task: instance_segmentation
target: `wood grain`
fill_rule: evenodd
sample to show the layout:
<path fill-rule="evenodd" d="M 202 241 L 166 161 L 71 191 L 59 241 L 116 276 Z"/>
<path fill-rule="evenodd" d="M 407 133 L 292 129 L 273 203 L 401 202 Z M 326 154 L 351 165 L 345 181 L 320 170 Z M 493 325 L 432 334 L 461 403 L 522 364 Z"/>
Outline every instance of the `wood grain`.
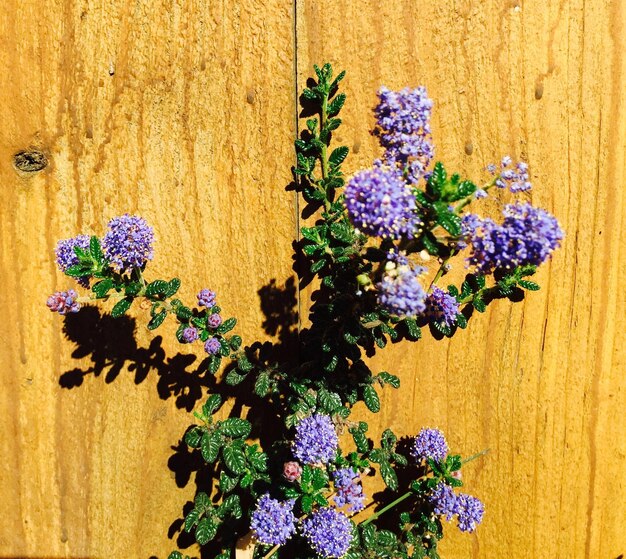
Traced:
<path fill-rule="evenodd" d="M 100 232 L 110 217 L 126 211 L 141 213 L 156 227 L 157 243 L 153 274 L 183 277 L 182 297 L 190 301 L 201 286 L 215 287 L 227 312 L 240 318 L 245 339 L 266 338 L 258 291 L 275 279 L 280 286 L 292 275 L 291 244 L 296 235 L 298 205 L 286 190 L 293 158 L 297 88 L 301 88 L 313 65 L 327 60 L 349 71 L 345 83 L 349 96 L 338 140 L 350 145 L 349 171 L 369 165 L 378 152 L 370 132 L 376 88 L 424 84 L 435 101 L 434 132 L 438 157 L 460 171 L 479 178 L 485 165 L 507 153 L 530 162 L 535 188 L 529 198 L 556 214 L 567 233 L 565 245 L 539 274 L 543 289 L 518 306 L 499 301 L 450 342 L 425 341 L 386 349 L 372 366 L 401 374 L 403 390 L 386 392 L 372 431 L 387 427 L 409 435 L 425 424 L 445 429 L 452 447 L 465 455 L 490 447 L 490 454 L 467 469 L 467 488 L 487 503 L 487 518 L 475 536 L 460 535 L 450 526 L 444 558 L 615 558 L 626 553 L 626 486 L 625 389 L 626 353 L 620 337 L 626 327 L 624 157 L 626 146 L 625 3 L 606 0 L 554 0 L 339 1 L 296 0 L 279 0 L 172 0 L 99 2 L 95 0 L 5 0 L 0 23 L 0 178 L 4 193 L 0 211 L 0 341 L 0 471 L 0 557 L 165 557 L 176 545 L 167 530 L 195 489 L 182 470 L 171 471 L 167 465 L 198 395 L 192 374 L 199 362 L 178 358 L 167 328 L 154 346 L 141 321 L 98 331 L 74 324 L 64 336 L 63 321 L 44 308 L 45 294 L 70 285 L 55 269 L 52 253 L 56 240 L 80 232 Z M 45 154 L 50 165 L 38 172 L 21 172 L 12 166 L 15 153 L 36 148 Z M 136 346 L 123 346 L 126 329 L 135 330 Z M 65 378 L 83 382 L 70 390 L 58 384 Z M 505 199 L 496 199 L 487 208 L 494 213 Z M 164 352 L 165 365 L 154 365 Z"/>
<path fill-rule="evenodd" d="M 466 469 L 467 489 L 486 501 L 486 522 L 475 535 L 459 535 L 451 525 L 443 550 L 444 557 L 615 558 L 626 552 L 626 478 L 626 441 L 624 437 L 625 357 L 621 336 L 626 325 L 624 287 L 625 254 L 624 155 L 626 146 L 624 17 L 626 4 L 606 1 L 538 1 L 352 2 L 297 1 L 298 74 L 300 82 L 310 73 L 312 64 L 328 60 L 338 69 L 348 69 L 345 124 L 338 139 L 350 146 L 349 172 L 368 165 L 379 154 L 370 132 L 376 88 L 425 85 L 434 101 L 434 135 L 438 158 L 461 172 L 479 178 L 485 165 L 508 153 L 529 161 L 535 186 L 529 199 L 556 214 L 567 233 L 565 245 L 538 275 L 543 289 L 518 306 L 499 301 L 450 342 L 424 341 L 387 350 L 372 363 L 376 369 L 400 373 L 404 387 L 398 392 L 386 391 L 377 426 L 409 434 L 426 425 L 444 428 L 453 449 L 468 455 L 489 447 L 490 454 Z M 495 212 L 505 198 L 499 198 L 488 209 Z"/>
<path fill-rule="evenodd" d="M 182 297 L 191 302 L 198 289 L 207 286 L 217 290 L 226 313 L 241 317 L 240 331 L 247 340 L 264 337 L 258 290 L 275 278 L 281 283 L 291 274 L 291 246 L 297 224 L 294 195 L 283 190 L 289 182 L 294 132 L 293 17 L 292 4 L 283 0 L 206 2 L 198 0 L 115 1 L 77 0 L 5 1 L 0 18 L 0 175 L 4 193 L 0 211 L 1 306 L 5 311 L 0 330 L 0 433 L 0 513 L 0 557 L 165 557 L 177 544 L 168 539 L 168 529 L 195 490 L 193 480 L 182 490 L 167 463 L 190 418 L 185 407 L 195 400 L 193 373 L 198 364 L 174 359 L 173 324 L 165 327 L 161 349 L 168 355 L 165 365 L 146 374 L 135 371 L 127 358 L 117 377 L 113 366 L 104 366 L 100 375 L 86 374 L 80 387 L 65 389 L 58 382 L 68 370 L 92 368 L 94 354 L 72 359 L 76 345 L 62 335 L 63 320 L 45 309 L 46 294 L 71 286 L 55 269 L 52 252 L 57 240 L 82 232 L 102 233 L 108 219 L 125 211 L 140 213 L 155 226 L 157 239 L 152 275 L 183 278 Z M 38 173 L 18 173 L 13 167 L 13 154 L 35 146 L 47 154 L 50 165 Z M 143 318 L 136 321 L 137 344 L 147 359 L 150 340 Z M 114 328 L 103 334 L 118 344 Z M 126 358 L 138 353 L 117 348 Z M 184 370 L 180 380 L 171 372 Z"/>

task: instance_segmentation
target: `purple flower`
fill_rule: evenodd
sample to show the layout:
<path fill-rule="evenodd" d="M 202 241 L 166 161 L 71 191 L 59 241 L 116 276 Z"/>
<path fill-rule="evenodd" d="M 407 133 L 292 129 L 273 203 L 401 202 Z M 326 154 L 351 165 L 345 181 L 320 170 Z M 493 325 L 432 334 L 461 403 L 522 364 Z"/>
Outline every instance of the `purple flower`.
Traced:
<path fill-rule="evenodd" d="M 387 165 L 396 166 L 402 171 L 407 171 L 410 180 L 414 182 L 424 175 L 434 155 L 434 150 L 431 139 L 430 119 L 433 103 L 428 97 L 425 87 L 419 87 L 415 89 L 405 88 L 400 91 L 392 91 L 385 87 L 381 87 L 378 92 L 379 102 L 374 111 L 377 121 L 377 125 L 373 132 L 379 139 L 381 146 L 385 148 L 384 161 Z"/>
<path fill-rule="evenodd" d="M 416 316 L 422 313 L 426 307 L 425 302 L 426 294 L 418 278 L 423 271 L 421 267 L 411 267 L 405 259 L 396 264 L 388 262 L 387 269 L 380 282 L 376 286 L 378 290 L 378 301 L 381 306 L 390 313 L 399 316 Z"/>
<path fill-rule="evenodd" d="M 207 354 L 211 355 L 215 355 L 219 353 L 221 349 L 221 345 L 219 339 L 215 337 L 211 337 L 206 340 L 204 347 Z"/>
<path fill-rule="evenodd" d="M 457 497 L 452 488 L 441 481 L 433 491 L 429 497 L 429 501 L 434 505 L 434 512 L 438 515 L 445 516 L 448 521 L 450 521 L 454 515 L 458 513 Z"/>
<path fill-rule="evenodd" d="M 283 502 L 270 498 L 269 494 L 265 494 L 258 500 L 256 510 L 252 513 L 250 526 L 257 540 L 261 543 L 267 545 L 283 545 L 295 533 L 296 529 L 295 525 L 296 519 L 292 511 L 295 500 L 291 500 Z"/>
<path fill-rule="evenodd" d="M 153 259 L 153 252 L 152 245 L 154 241 L 154 235 L 153 230 L 142 217 L 125 214 L 111 220 L 108 224 L 108 230 L 103 239 L 102 246 L 105 257 L 109 260 L 116 271 L 122 273 L 129 271 L 134 268 L 141 268 L 149 260 Z"/>
<path fill-rule="evenodd" d="M 58 241 L 55 251 L 56 258 L 56 262 L 60 270 L 65 273 L 68 268 L 79 263 L 78 257 L 75 251 L 75 247 L 78 247 L 86 252 L 89 252 L 90 238 L 88 235 L 77 235 L 76 237 Z M 84 287 L 88 287 L 89 283 L 89 276 L 84 276 L 77 279 L 78 283 Z"/>
<path fill-rule="evenodd" d="M 294 482 L 301 478 L 302 471 L 302 467 L 298 462 L 294 461 L 290 461 L 283 464 L 283 476 L 286 480 L 290 482 Z"/>
<path fill-rule="evenodd" d="M 459 306 L 456 298 L 441 289 L 437 287 L 433 287 L 432 291 L 426 299 L 426 307 L 425 314 L 429 319 L 451 326 L 455 324 L 457 315 L 459 314 Z"/>
<path fill-rule="evenodd" d="M 334 472 L 333 477 L 334 485 L 336 493 L 334 497 L 334 504 L 338 507 L 348 506 L 348 512 L 358 512 L 364 508 L 364 502 L 365 498 L 359 474 L 352 468 L 343 468 Z"/>
<path fill-rule="evenodd" d="M 74 290 L 70 289 L 71 290 L 60 292 L 56 292 L 49 297 L 46 304 L 52 312 L 57 312 L 62 315 L 69 313 L 75 313 L 79 311 L 81 307 L 80 303 L 77 300 L 78 295 Z"/>
<path fill-rule="evenodd" d="M 296 433 L 292 448 L 294 454 L 303 464 L 324 463 L 329 462 L 335 458 L 338 446 L 338 439 L 334 424 L 329 416 L 321 414 L 314 414 L 299 421 L 296 427 Z"/>
<path fill-rule="evenodd" d="M 481 523 L 484 515 L 484 504 L 477 498 L 467 494 L 459 494 L 456 499 L 457 519 L 459 529 L 464 532 L 473 532 L 476 528 L 477 525 Z"/>
<path fill-rule="evenodd" d="M 531 189 L 532 187 L 529 176 L 527 163 L 519 161 L 513 169 L 512 164 L 512 158 L 506 155 L 501 162 L 502 171 L 495 181 L 495 185 L 500 188 L 508 188 L 513 193 L 523 192 Z M 495 176 L 495 172 L 496 166 L 492 164 L 488 166 L 488 170 Z"/>
<path fill-rule="evenodd" d="M 205 288 L 200 291 L 197 296 L 199 306 L 203 306 L 209 308 L 213 307 L 215 305 L 216 297 L 216 293 L 210 290 Z"/>
<path fill-rule="evenodd" d="M 411 454 L 418 462 L 424 459 L 430 459 L 439 462 L 443 462 L 448 454 L 449 449 L 443 433 L 437 429 L 423 428 L 415 438 Z"/>
<path fill-rule="evenodd" d="M 403 236 L 411 239 L 422 224 L 416 213 L 416 201 L 411 189 L 403 180 L 399 172 L 389 168 L 379 166 L 372 169 L 360 171 L 349 180 L 344 190 L 345 204 L 351 221 L 359 230 L 370 236 L 397 239 Z"/>
<path fill-rule="evenodd" d="M 199 336 L 198 330 L 194 327 L 190 326 L 183 330 L 182 334 L 182 338 L 185 343 L 192 343 L 197 340 L 198 340 Z"/>
<path fill-rule="evenodd" d="M 320 556 L 326 558 L 339 558 L 344 556 L 351 546 L 353 539 L 353 525 L 347 517 L 341 512 L 329 507 L 325 507 L 314 512 L 302 522 L 302 532 L 312 549 Z"/>
<path fill-rule="evenodd" d="M 219 327 L 222 323 L 222 318 L 220 314 L 216 313 L 212 314 L 210 314 L 207 318 L 207 323 L 210 328 L 215 328 Z"/>
<path fill-rule="evenodd" d="M 486 274 L 498 269 L 510 270 L 518 266 L 531 265 L 537 266 L 546 260 L 559 245 L 564 235 L 555 217 L 542 209 L 534 207 L 528 203 L 518 203 L 505 206 L 503 213 L 504 217 L 502 224 L 498 224 L 490 219 L 479 220 L 470 238 L 472 249 L 468 263 L 475 266 L 480 272 Z"/>
<path fill-rule="evenodd" d="M 478 188 L 474 193 L 474 198 L 477 199 L 483 199 L 489 196 L 485 189 Z"/>

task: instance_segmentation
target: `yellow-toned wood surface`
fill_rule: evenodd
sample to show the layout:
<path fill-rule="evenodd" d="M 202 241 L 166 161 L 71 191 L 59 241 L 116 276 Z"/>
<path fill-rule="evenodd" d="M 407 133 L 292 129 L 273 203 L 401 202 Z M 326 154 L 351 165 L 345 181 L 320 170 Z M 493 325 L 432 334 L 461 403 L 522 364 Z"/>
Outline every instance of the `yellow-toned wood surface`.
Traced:
<path fill-rule="evenodd" d="M 378 153 L 369 132 L 376 88 L 424 84 L 435 101 L 434 134 L 439 159 L 477 178 L 486 164 L 507 153 L 529 160 L 535 188 L 529 198 L 556 214 L 568 235 L 562 248 L 538 276 L 543 289 L 516 306 L 500 300 L 450 342 L 423 341 L 386 349 L 372 365 L 401 375 L 402 390 L 386 392 L 372 431 L 388 426 L 407 435 L 426 425 L 442 427 L 453 449 L 466 455 L 490 447 L 490 454 L 466 469 L 467 488 L 487 503 L 486 521 L 475 535 L 458 535 L 452 526 L 442 550 L 444 558 L 617 558 L 626 552 L 626 352 L 620 337 L 626 326 L 624 193 L 626 140 L 625 3 L 607 0 L 431 1 L 195 0 L 5 0 L 0 16 L 0 303 L 4 314 L 0 326 L 0 557 L 165 557 L 176 545 L 167 532 L 196 487 L 171 457 L 200 393 L 192 375 L 200 361 L 178 357 L 169 324 L 154 343 L 140 320 L 93 328 L 89 320 L 65 322 L 45 309 L 46 294 L 70 286 L 53 264 L 55 241 L 82 232 L 101 232 L 110 217 L 126 211 L 141 213 L 155 226 L 157 238 L 153 274 L 183 278 L 182 296 L 188 301 L 204 285 L 217 289 L 224 307 L 239 319 L 245 339 L 266 338 L 259 291 L 274 279 L 280 287 L 292 274 L 291 243 L 296 237 L 299 208 L 292 192 L 285 192 L 293 162 L 297 86 L 301 88 L 312 64 L 328 60 L 349 72 L 344 83 L 349 96 L 339 139 L 352 148 L 347 171 L 368 165 Z M 35 148 L 46 154 L 49 165 L 39 173 L 15 170 L 14 154 Z M 135 327 L 136 344 L 124 342 Z M 486 207 L 496 212 L 501 198 Z"/>

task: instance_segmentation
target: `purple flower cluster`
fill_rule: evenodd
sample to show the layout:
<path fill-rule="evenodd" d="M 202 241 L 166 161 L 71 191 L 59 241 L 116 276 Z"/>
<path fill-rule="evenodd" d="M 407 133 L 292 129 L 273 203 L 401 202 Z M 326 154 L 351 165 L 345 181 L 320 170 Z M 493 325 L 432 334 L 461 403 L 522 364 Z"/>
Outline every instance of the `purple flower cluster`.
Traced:
<path fill-rule="evenodd" d="M 321 414 L 315 414 L 300 420 L 296 426 L 296 433 L 292 448 L 294 454 L 303 464 L 323 463 L 327 463 L 334 459 L 336 455 L 338 446 L 338 437 L 333 422 L 329 416 Z"/>
<path fill-rule="evenodd" d="M 314 512 L 306 519 L 302 523 L 302 532 L 312 549 L 320 556 L 326 558 L 341 558 L 348 552 L 353 540 L 353 526 L 349 519 L 341 512 L 329 507 L 325 507 Z"/>
<path fill-rule="evenodd" d="M 377 125 L 373 132 L 379 139 L 381 146 L 385 149 L 384 160 L 388 165 L 396 166 L 402 171 L 408 171 L 409 178 L 414 182 L 424 175 L 434 155 L 434 150 L 431 138 L 430 120 L 433 103 L 428 97 L 425 87 L 419 87 L 415 89 L 405 88 L 399 91 L 392 91 L 385 87 L 381 87 L 378 93 L 379 102 L 374 111 L 377 121 Z"/>
<path fill-rule="evenodd" d="M 53 312 L 57 312 L 62 315 L 69 313 L 75 313 L 79 311 L 81 307 L 80 303 L 77 300 L 78 295 L 74 290 L 70 289 L 71 290 L 60 292 L 56 292 L 48 298 L 47 303 L 48 308 Z"/>
<path fill-rule="evenodd" d="M 422 224 L 415 212 L 416 208 L 416 201 L 411 189 L 403 180 L 401 175 L 397 170 L 379 165 L 371 169 L 360 171 L 349 180 L 344 190 L 345 202 L 349 216 L 354 226 L 364 233 L 371 236 L 396 239 L 403 237 L 412 238 L 414 234 Z"/>
<path fill-rule="evenodd" d="M 348 512 L 358 512 L 364 508 L 364 502 L 365 498 L 359 474 L 352 468 L 342 468 L 333 473 L 333 478 L 336 494 L 334 498 L 334 504 L 338 507 L 348 506 Z"/>
<path fill-rule="evenodd" d="M 564 236 L 556 218 L 543 209 L 537 208 L 526 202 L 506 205 L 503 212 L 504 219 L 501 225 L 490 219 L 484 219 L 474 223 L 474 231 L 470 238 L 472 252 L 468 260 L 469 264 L 474 266 L 482 273 L 490 273 L 497 269 L 509 270 L 518 266 L 531 265 L 537 266 L 544 262 L 559 245 Z"/>
<path fill-rule="evenodd" d="M 296 531 L 296 519 L 292 511 L 295 500 L 290 500 L 282 503 L 277 500 L 270 498 L 269 494 L 265 494 L 258 500 L 256 510 L 252 513 L 250 526 L 256 538 L 260 543 L 268 545 L 283 545 Z"/>
<path fill-rule="evenodd" d="M 109 260 L 116 271 L 122 273 L 129 271 L 134 268 L 141 268 L 149 260 L 153 259 L 153 252 L 152 245 L 154 241 L 154 235 L 153 230 L 142 217 L 125 214 L 111 220 L 108 224 L 108 230 L 103 239 L 102 246 L 105 257 Z"/>
<path fill-rule="evenodd" d="M 89 252 L 90 238 L 88 235 L 77 235 L 76 237 L 58 241 L 55 251 L 56 258 L 56 262 L 60 270 L 65 273 L 68 268 L 79 263 L 78 257 L 75 251 L 75 247 L 78 247 L 86 252 Z M 85 276 L 83 277 L 77 278 L 78 283 L 84 287 L 88 287 L 89 283 L 89 276 Z"/>
<path fill-rule="evenodd" d="M 198 330 L 194 326 L 189 326 L 183 330 L 182 334 L 182 338 L 185 343 L 192 343 L 197 340 L 198 340 L 199 336 Z"/>
<path fill-rule="evenodd" d="M 434 513 L 443 516 L 449 521 L 456 515 L 459 529 L 464 532 L 473 532 L 477 525 L 481 523 L 484 515 L 484 504 L 477 498 L 467 494 L 455 494 L 451 487 L 441 482 L 437 486 L 430 495 L 429 499 L 434 508 Z"/>
<path fill-rule="evenodd" d="M 519 162 L 513 166 L 511 157 L 505 156 L 501 162 L 501 171 L 495 182 L 496 187 L 504 189 L 508 187 L 512 193 L 516 193 L 530 190 L 532 187 L 529 176 L 527 163 L 523 162 Z M 486 168 L 492 175 L 496 175 L 497 169 L 496 164 L 491 164 Z"/>
<path fill-rule="evenodd" d="M 205 288 L 200 291 L 197 296 L 199 306 L 203 306 L 209 308 L 214 307 L 216 300 L 216 293 L 210 290 Z"/>
<path fill-rule="evenodd" d="M 457 299 L 438 287 L 434 287 L 426 299 L 426 307 L 425 314 L 430 319 L 451 326 L 455 324 L 457 315 L 459 314 L 459 307 Z"/>
<path fill-rule="evenodd" d="M 204 348 L 207 354 L 212 355 L 217 355 L 221 349 L 221 345 L 219 339 L 215 337 L 210 337 L 205 341 Z"/>
<path fill-rule="evenodd" d="M 212 313 L 214 314 L 209 314 L 207 318 L 207 323 L 209 327 L 214 329 L 219 327 L 222 323 L 222 319 L 221 315 L 217 313 Z"/>
<path fill-rule="evenodd" d="M 423 428 L 415 438 L 411 454 L 416 460 L 429 459 L 439 462 L 443 462 L 448 454 L 449 449 L 443 433 L 437 429 Z"/>
<path fill-rule="evenodd" d="M 426 307 L 425 300 L 427 295 L 418 279 L 424 269 L 420 267 L 411 267 L 404 258 L 396 263 L 388 262 L 387 269 L 380 282 L 376 286 L 378 290 L 378 303 L 386 310 L 392 314 L 399 316 L 416 316 L 422 313 Z"/>

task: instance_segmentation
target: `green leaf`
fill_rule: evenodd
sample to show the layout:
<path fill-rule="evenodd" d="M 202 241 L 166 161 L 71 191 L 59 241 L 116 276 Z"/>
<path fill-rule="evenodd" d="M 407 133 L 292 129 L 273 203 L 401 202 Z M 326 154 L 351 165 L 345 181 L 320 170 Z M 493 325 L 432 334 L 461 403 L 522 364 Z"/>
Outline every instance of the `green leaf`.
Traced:
<path fill-rule="evenodd" d="M 310 513 L 313 507 L 314 502 L 314 498 L 310 495 L 303 495 L 301 501 L 301 506 L 303 513 L 307 514 Z"/>
<path fill-rule="evenodd" d="M 238 495 L 230 495 L 224 499 L 219 508 L 218 512 L 220 516 L 229 514 L 238 520 L 242 515 L 242 510 L 240 502 L 240 499 Z"/>
<path fill-rule="evenodd" d="M 147 327 L 149 330 L 153 330 L 159 327 L 163 322 L 168 314 L 167 310 L 163 309 L 159 313 L 152 317 L 152 319 L 148 322 Z"/>
<path fill-rule="evenodd" d="M 457 199 L 464 198 L 475 192 L 477 188 L 475 184 L 469 180 L 465 180 L 458 185 L 457 194 Z"/>
<path fill-rule="evenodd" d="M 180 552 L 176 551 L 172 551 L 168 557 L 168 559 L 183 559 L 183 555 Z"/>
<path fill-rule="evenodd" d="M 190 532 L 193 528 L 198 522 L 200 517 L 200 513 L 197 509 L 192 509 L 185 517 L 184 524 L 184 528 L 185 532 Z"/>
<path fill-rule="evenodd" d="M 207 400 L 203 406 L 202 409 L 204 416 L 208 418 L 218 410 L 222 403 L 222 397 L 218 394 L 211 394 L 207 399 Z"/>
<path fill-rule="evenodd" d="M 220 490 L 224 493 L 228 493 L 235 489 L 239 481 L 239 476 L 236 475 L 234 476 L 229 475 L 223 471 L 220 474 L 220 478 L 219 482 Z"/>
<path fill-rule="evenodd" d="M 251 433 L 251 424 L 247 420 L 239 418 L 233 417 L 221 422 L 220 429 L 224 435 L 235 438 L 245 438 Z"/>
<path fill-rule="evenodd" d="M 266 453 L 262 452 L 254 452 L 249 455 L 248 459 L 251 465 L 255 470 L 262 472 L 267 470 L 268 457 Z"/>
<path fill-rule="evenodd" d="M 520 286 L 530 291 L 536 291 L 540 289 L 540 285 L 536 283 L 531 281 L 525 280 L 519 280 L 518 282 L 519 286 Z"/>
<path fill-rule="evenodd" d="M 308 228 L 303 226 L 300 231 L 303 238 L 312 241 L 316 243 L 320 240 L 320 238 L 317 227 L 312 227 Z"/>
<path fill-rule="evenodd" d="M 313 274 L 314 274 L 322 270 L 326 264 L 326 260 L 323 258 L 312 264 L 310 269 Z"/>
<path fill-rule="evenodd" d="M 441 226 L 448 232 L 453 236 L 457 236 L 461 234 L 461 218 L 457 215 L 451 212 L 445 210 L 438 213 L 437 218 L 437 224 Z"/>
<path fill-rule="evenodd" d="M 416 320 L 412 318 L 407 318 L 403 321 L 407 328 L 408 334 L 409 339 L 414 340 L 419 340 L 421 337 L 421 330 L 417 324 Z"/>
<path fill-rule="evenodd" d="M 400 387 L 400 378 L 395 375 L 393 375 L 387 372 L 382 372 L 377 375 L 383 382 L 390 385 L 396 389 Z"/>
<path fill-rule="evenodd" d="M 167 298 L 171 297 L 176 294 L 179 289 L 181 284 L 181 280 L 177 278 L 174 278 L 168 282 L 167 287 L 165 294 Z"/>
<path fill-rule="evenodd" d="M 377 393 L 375 389 L 370 385 L 366 385 L 363 390 L 363 399 L 367 407 L 371 412 L 376 413 L 380 411 L 380 401 Z"/>
<path fill-rule="evenodd" d="M 335 149 L 334 149 L 329 158 L 329 163 L 334 166 L 340 165 L 346 158 L 349 152 L 349 148 L 346 146 L 341 146 Z"/>
<path fill-rule="evenodd" d="M 484 301 L 481 297 L 475 296 L 472 302 L 473 307 L 479 312 L 483 313 L 486 309 L 486 305 Z"/>
<path fill-rule="evenodd" d="M 77 277 L 90 276 L 92 272 L 91 268 L 80 264 L 76 264 L 69 267 L 65 270 L 65 274 L 71 277 Z"/>
<path fill-rule="evenodd" d="M 151 297 L 160 297 L 165 295 L 168 290 L 169 285 L 167 281 L 161 280 L 155 280 L 147 285 L 146 290 L 146 296 Z"/>
<path fill-rule="evenodd" d="M 242 342 L 242 338 L 238 335 L 233 335 L 230 339 L 230 346 L 233 351 L 237 351 L 240 347 Z"/>
<path fill-rule="evenodd" d="M 191 309 L 183 305 L 179 306 L 175 309 L 175 310 L 177 318 L 182 321 L 185 322 L 189 321 L 192 318 L 193 314 Z"/>
<path fill-rule="evenodd" d="M 90 237 L 90 244 L 89 248 L 90 254 L 94 261 L 99 263 L 103 260 L 103 255 L 99 239 L 95 236 Z"/>
<path fill-rule="evenodd" d="M 244 474 L 246 467 L 246 462 L 244 453 L 239 446 L 232 444 L 224 447 L 222 453 L 226 465 L 234 474 Z"/>
<path fill-rule="evenodd" d="M 230 370 L 227 374 L 225 378 L 225 383 L 231 386 L 235 386 L 239 384 L 245 380 L 247 375 L 245 374 L 240 374 L 235 370 Z"/>
<path fill-rule="evenodd" d="M 210 374 L 215 375 L 218 370 L 219 370 L 221 363 L 222 357 L 219 355 L 214 355 L 209 358 L 208 366 L 208 370 Z"/>
<path fill-rule="evenodd" d="M 245 355 L 243 355 L 237 359 L 237 368 L 241 371 L 245 373 L 249 372 L 252 370 L 253 366 L 252 364 Z"/>
<path fill-rule="evenodd" d="M 201 443 L 201 452 L 204 460 L 208 463 L 213 463 L 217 459 L 219 451 L 223 441 L 220 436 L 214 433 L 205 432 L 202 438 Z"/>
<path fill-rule="evenodd" d="M 260 397 L 264 397 L 268 394 L 270 385 L 270 380 L 269 375 L 266 371 L 262 371 L 257 377 L 254 388 L 255 393 Z"/>
<path fill-rule="evenodd" d="M 388 462 L 385 460 L 379 464 L 381 476 L 386 485 L 393 491 L 397 490 L 398 486 L 398 481 L 396 473 Z"/>
<path fill-rule="evenodd" d="M 329 413 L 334 413 L 336 409 L 340 408 L 342 405 L 341 397 L 337 393 L 328 391 L 328 390 L 321 388 L 318 394 L 318 400 L 323 409 Z"/>
<path fill-rule="evenodd" d="M 328 131 L 332 131 L 336 129 L 341 125 L 342 121 L 341 119 L 337 118 L 331 118 L 327 120 L 325 130 Z"/>
<path fill-rule="evenodd" d="M 203 514 L 211 510 L 212 506 L 210 500 L 208 496 L 205 492 L 198 492 L 194 499 L 194 508 Z"/>
<path fill-rule="evenodd" d="M 199 545 L 204 545 L 214 538 L 217 532 L 217 527 L 213 520 L 208 518 L 209 517 L 205 517 L 200 520 L 196 529 L 195 536 L 196 540 Z"/>
<path fill-rule="evenodd" d="M 431 175 L 428 181 L 427 185 L 429 192 L 439 198 L 444 188 L 447 178 L 447 174 L 445 168 L 441 162 L 437 162 L 434 167 Z"/>
<path fill-rule="evenodd" d="M 193 427 L 185 434 L 184 439 L 187 445 L 193 448 L 199 448 L 200 444 L 204 431 L 200 426 Z"/>
<path fill-rule="evenodd" d="M 340 111 L 344 104 L 346 99 L 346 93 L 340 93 L 330 103 L 327 108 L 327 116 L 332 117 L 336 116 Z"/>
<path fill-rule="evenodd" d="M 117 318 L 125 314 L 129 309 L 132 303 L 133 299 L 129 298 L 123 298 L 115 304 L 111 311 L 111 315 L 113 318 Z"/>
<path fill-rule="evenodd" d="M 237 322 L 236 318 L 230 318 L 226 320 L 217 328 L 216 332 L 220 334 L 224 334 L 228 332 L 234 328 Z"/>
<path fill-rule="evenodd" d="M 458 313 L 456 317 L 456 324 L 460 327 L 458 328 L 465 329 L 468 325 L 468 323 L 466 318 L 462 313 Z"/>
<path fill-rule="evenodd" d="M 365 434 L 361 429 L 352 428 L 349 430 L 352 435 L 356 446 L 358 451 L 362 453 L 365 453 L 369 451 L 369 443 L 367 438 Z"/>
<path fill-rule="evenodd" d="M 92 290 L 97 298 L 102 298 L 106 297 L 110 289 L 114 288 L 114 283 L 112 279 L 106 278 L 96 283 L 92 286 Z"/>

